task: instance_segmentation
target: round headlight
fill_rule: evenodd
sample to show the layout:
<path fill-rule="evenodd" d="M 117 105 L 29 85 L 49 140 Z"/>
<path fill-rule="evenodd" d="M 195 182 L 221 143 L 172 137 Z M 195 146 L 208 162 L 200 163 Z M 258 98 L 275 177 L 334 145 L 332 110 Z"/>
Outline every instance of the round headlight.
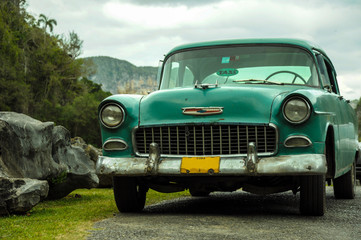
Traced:
<path fill-rule="evenodd" d="M 114 128 L 118 126 L 123 122 L 125 114 L 123 108 L 116 104 L 112 103 L 111 103 L 103 106 L 100 112 L 100 119 L 104 126 L 105 126 L 109 128 Z"/>
<path fill-rule="evenodd" d="M 283 108 L 283 113 L 286 120 L 292 123 L 296 123 L 297 124 L 301 123 L 305 121 L 309 118 L 310 114 L 310 107 L 307 101 L 302 98 L 298 97 L 296 98 L 292 98 L 286 101 Z"/>

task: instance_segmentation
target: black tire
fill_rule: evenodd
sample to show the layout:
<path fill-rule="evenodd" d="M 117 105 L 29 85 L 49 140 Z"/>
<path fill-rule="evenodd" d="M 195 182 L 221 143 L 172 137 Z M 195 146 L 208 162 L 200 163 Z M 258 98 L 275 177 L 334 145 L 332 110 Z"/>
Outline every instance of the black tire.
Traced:
<path fill-rule="evenodd" d="M 326 198 L 325 175 L 316 175 L 314 176 L 305 176 L 301 177 L 300 196 L 300 210 L 301 214 L 306 215 L 319 216 L 323 216 L 326 210 Z"/>
<path fill-rule="evenodd" d="M 209 196 L 210 192 L 210 191 L 203 190 L 193 189 L 195 188 L 190 188 L 189 191 L 192 197 L 205 197 Z"/>
<path fill-rule="evenodd" d="M 146 195 L 148 188 L 141 184 L 139 184 L 136 178 L 126 177 L 119 177 L 113 176 L 113 188 L 116 205 L 119 211 L 124 213 L 127 212 L 138 212 L 142 211 L 145 205 Z"/>
<path fill-rule="evenodd" d="M 356 178 L 356 170 L 355 161 L 352 165 L 351 170 L 345 174 L 337 178 L 333 179 L 333 184 L 334 194 L 335 198 L 340 199 L 353 199 L 355 198 Z"/>

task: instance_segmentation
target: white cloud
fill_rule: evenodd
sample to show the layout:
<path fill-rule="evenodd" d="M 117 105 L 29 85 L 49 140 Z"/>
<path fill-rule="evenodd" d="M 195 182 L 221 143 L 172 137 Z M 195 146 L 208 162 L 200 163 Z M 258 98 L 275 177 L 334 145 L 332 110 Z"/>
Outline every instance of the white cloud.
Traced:
<path fill-rule="evenodd" d="M 360 82 L 361 78 L 361 69 L 357 70 L 359 71 L 337 75 L 339 76 L 337 77 L 340 90 L 341 94 L 342 95 L 346 97 L 346 99 L 352 100 L 355 99 L 359 99 L 361 95 L 361 90 L 359 82 Z"/>
<path fill-rule="evenodd" d="M 207 6 L 200 6 L 193 8 L 189 8 L 184 5 L 171 6 L 167 5 L 148 6 L 142 5 L 135 5 L 130 3 L 114 2 L 109 2 L 104 5 L 103 10 L 109 17 L 118 21 L 134 27 L 150 29 L 169 28 L 176 28 L 182 26 L 190 25 L 195 23 L 202 22 L 208 18 L 212 13 L 212 9 Z"/>

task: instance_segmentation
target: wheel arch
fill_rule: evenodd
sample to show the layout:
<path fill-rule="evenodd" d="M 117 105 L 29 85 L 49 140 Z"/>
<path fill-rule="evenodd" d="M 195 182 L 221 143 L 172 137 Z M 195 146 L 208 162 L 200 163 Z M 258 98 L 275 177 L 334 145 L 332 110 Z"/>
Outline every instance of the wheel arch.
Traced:
<path fill-rule="evenodd" d="M 329 125 L 327 129 L 327 132 L 325 142 L 325 152 L 327 164 L 327 171 L 326 178 L 334 178 L 335 174 L 335 138 L 334 133 L 335 135 L 334 129 L 332 125 Z"/>

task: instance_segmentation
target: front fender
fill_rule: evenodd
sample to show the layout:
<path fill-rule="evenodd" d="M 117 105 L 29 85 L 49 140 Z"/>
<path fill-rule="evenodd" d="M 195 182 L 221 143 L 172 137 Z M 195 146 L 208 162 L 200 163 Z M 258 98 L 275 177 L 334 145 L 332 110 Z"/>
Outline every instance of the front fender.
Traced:
<path fill-rule="evenodd" d="M 112 102 L 119 104 L 124 110 L 125 114 L 125 118 L 123 124 L 117 128 L 111 129 L 106 127 L 101 124 L 100 125 L 102 140 L 103 143 L 111 139 L 120 139 L 127 143 L 128 147 L 125 151 L 106 151 L 105 152 L 103 148 L 103 154 L 109 156 L 129 156 L 134 155 L 132 143 L 132 129 L 138 125 L 139 121 L 139 108 L 140 102 L 143 96 L 141 95 L 119 94 L 121 95 L 113 95 L 103 100 L 99 106 L 98 111 L 106 104 Z"/>

